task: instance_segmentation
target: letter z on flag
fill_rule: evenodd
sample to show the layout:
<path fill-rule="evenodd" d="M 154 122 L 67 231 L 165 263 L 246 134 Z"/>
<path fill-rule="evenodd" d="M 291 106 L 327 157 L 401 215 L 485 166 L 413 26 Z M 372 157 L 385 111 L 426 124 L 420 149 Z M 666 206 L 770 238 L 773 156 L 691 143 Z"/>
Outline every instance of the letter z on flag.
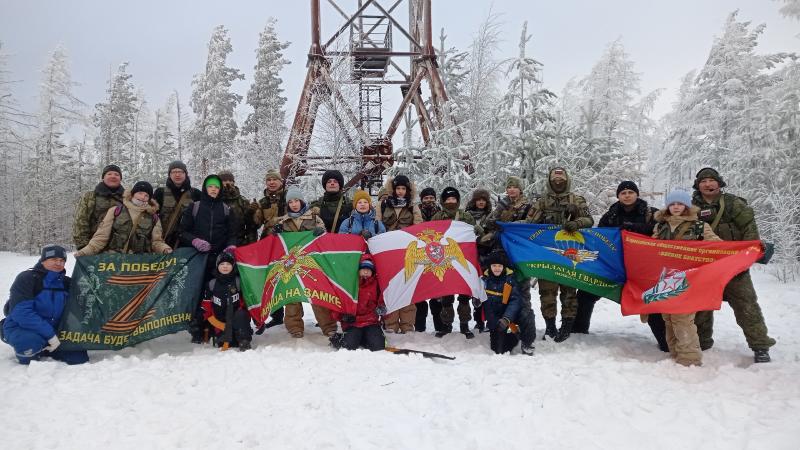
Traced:
<path fill-rule="evenodd" d="M 421 301 L 442 296 L 460 294 L 486 300 L 486 296 L 480 276 L 475 233 L 472 226 L 463 222 L 446 220 L 427 222 L 372 237 L 368 242 L 369 249 L 374 258 L 379 284 L 383 292 L 388 313 L 406 306 Z"/>

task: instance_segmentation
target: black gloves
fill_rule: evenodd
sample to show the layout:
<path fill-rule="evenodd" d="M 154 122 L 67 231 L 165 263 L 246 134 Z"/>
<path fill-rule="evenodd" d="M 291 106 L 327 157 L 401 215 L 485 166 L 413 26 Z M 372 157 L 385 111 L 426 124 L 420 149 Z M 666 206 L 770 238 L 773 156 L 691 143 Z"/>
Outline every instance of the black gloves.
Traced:
<path fill-rule="evenodd" d="M 375 312 L 379 317 L 387 314 L 387 308 L 384 306 L 379 306 L 375 308 Z"/>
<path fill-rule="evenodd" d="M 567 221 L 563 226 L 563 230 L 570 233 L 573 233 L 578 230 L 578 223 L 574 221 Z"/>
<path fill-rule="evenodd" d="M 273 234 L 277 234 L 275 235 L 282 233 L 284 230 L 284 228 L 282 224 L 278 223 L 273 226 L 272 229 Z"/>
<path fill-rule="evenodd" d="M 366 240 L 370 239 L 373 235 L 372 234 L 369 230 L 363 229 L 360 233 L 361 236 Z"/>
<path fill-rule="evenodd" d="M 507 318 L 503 317 L 498 321 L 497 330 L 501 332 L 505 331 L 508 327 L 510 323 L 510 322 Z"/>
<path fill-rule="evenodd" d="M 316 238 L 317 237 L 325 233 L 325 229 L 321 227 L 315 227 L 313 230 L 313 234 Z"/>

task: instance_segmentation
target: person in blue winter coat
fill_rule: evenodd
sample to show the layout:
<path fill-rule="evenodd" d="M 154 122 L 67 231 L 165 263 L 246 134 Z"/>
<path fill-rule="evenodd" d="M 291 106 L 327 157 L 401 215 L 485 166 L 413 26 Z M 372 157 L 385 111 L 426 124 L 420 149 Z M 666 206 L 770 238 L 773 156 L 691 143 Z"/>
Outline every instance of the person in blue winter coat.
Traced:
<path fill-rule="evenodd" d="M 366 239 L 368 239 L 375 235 L 386 232 L 385 225 L 380 220 L 376 220 L 375 216 L 376 212 L 372 205 L 372 200 L 368 192 L 363 190 L 357 190 L 354 196 L 353 203 L 353 210 L 349 218 L 342 221 L 339 229 L 339 233 L 360 235 Z"/>
<path fill-rule="evenodd" d="M 43 248 L 40 259 L 34 267 L 23 272 L 17 276 L 10 289 L 10 297 L 4 308 L 5 318 L 2 322 L 2 340 L 14 348 L 16 356 L 20 364 L 29 364 L 31 360 L 39 360 L 43 355 L 71 364 L 81 364 L 89 361 L 87 351 L 67 351 L 59 349 L 60 342 L 57 336 L 57 329 L 69 297 L 70 278 L 65 275 L 66 251 L 63 247 L 56 245 L 48 245 Z"/>
<path fill-rule="evenodd" d="M 483 276 L 485 290 L 487 294 L 487 300 L 482 303 L 486 321 L 486 326 L 490 334 L 490 347 L 497 354 L 511 352 L 520 340 L 517 336 L 519 331 L 516 324 L 522 307 L 522 302 L 517 284 L 512 270 L 508 268 L 507 260 L 502 251 L 495 251 L 488 255 L 486 262 L 488 267 Z M 480 300 L 474 299 L 477 304 Z M 532 351 L 532 345 L 529 350 Z"/>

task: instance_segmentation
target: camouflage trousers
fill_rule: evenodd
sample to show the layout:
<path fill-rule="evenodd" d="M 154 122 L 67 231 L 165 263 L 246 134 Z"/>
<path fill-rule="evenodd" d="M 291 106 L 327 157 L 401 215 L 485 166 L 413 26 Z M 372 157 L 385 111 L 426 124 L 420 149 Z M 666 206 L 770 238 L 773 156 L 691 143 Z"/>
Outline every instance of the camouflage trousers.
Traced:
<path fill-rule="evenodd" d="M 455 296 L 449 296 L 441 297 L 441 306 L 440 319 L 445 329 L 452 330 L 452 326 L 455 318 L 455 314 L 453 306 L 455 301 Z M 471 298 L 464 295 L 458 295 L 458 301 L 457 312 L 460 323 L 468 325 L 471 318 L 472 318 L 471 309 Z"/>
<path fill-rule="evenodd" d="M 736 321 L 744 333 L 748 346 L 753 350 L 766 350 L 777 342 L 768 336 L 768 332 L 762 312 L 757 300 L 757 296 L 748 270 L 734 277 L 725 288 L 723 294 L 723 300 L 727 302 L 733 310 Z M 713 311 L 701 311 L 696 313 L 695 322 L 700 343 L 702 348 L 710 348 L 713 344 Z"/>
<path fill-rule="evenodd" d="M 557 308 L 556 301 L 558 296 L 560 297 L 561 307 L 561 314 L 562 320 L 567 318 L 574 319 L 577 312 L 577 289 L 559 284 L 553 282 L 539 279 L 539 288 L 542 316 L 546 319 L 554 319 L 557 314 Z"/>

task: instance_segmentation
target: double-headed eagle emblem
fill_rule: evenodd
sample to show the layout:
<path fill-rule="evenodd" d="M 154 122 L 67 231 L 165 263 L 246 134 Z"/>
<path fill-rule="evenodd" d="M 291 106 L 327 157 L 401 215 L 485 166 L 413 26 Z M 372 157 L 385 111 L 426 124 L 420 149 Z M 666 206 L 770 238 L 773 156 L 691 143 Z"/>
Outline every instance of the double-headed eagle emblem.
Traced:
<path fill-rule="evenodd" d="M 313 270 L 322 270 L 318 263 L 310 256 L 302 251 L 301 247 L 295 247 L 274 264 L 267 274 L 267 282 L 274 286 L 280 281 L 287 284 L 295 275 L 299 275 L 301 278 L 306 276 Z"/>
<path fill-rule="evenodd" d="M 444 275 L 453 266 L 452 261 L 456 261 L 467 270 L 469 270 L 468 263 L 457 241 L 450 237 L 445 238 L 447 244 L 443 245 L 441 242 L 443 234 L 431 229 L 426 229 L 416 235 L 418 239 L 408 244 L 405 254 L 405 266 L 404 273 L 406 282 L 411 279 L 418 265 L 424 266 L 423 274 L 428 272 L 433 273 L 439 281 L 443 281 Z M 417 246 L 419 241 L 423 241 L 425 245 L 421 248 Z"/>

